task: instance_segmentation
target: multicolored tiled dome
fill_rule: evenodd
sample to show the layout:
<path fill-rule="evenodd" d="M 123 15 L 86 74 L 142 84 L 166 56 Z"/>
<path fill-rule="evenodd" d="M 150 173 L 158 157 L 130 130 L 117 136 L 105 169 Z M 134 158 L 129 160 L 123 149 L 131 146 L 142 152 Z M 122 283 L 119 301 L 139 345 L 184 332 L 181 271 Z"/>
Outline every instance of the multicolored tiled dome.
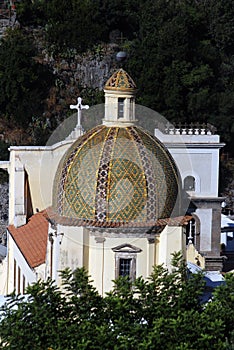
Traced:
<path fill-rule="evenodd" d="M 112 227 L 116 224 L 133 223 L 136 227 L 144 222 L 155 221 L 160 218 L 169 218 L 176 203 L 179 187 L 179 179 L 176 166 L 168 151 L 156 138 L 150 135 L 142 129 L 134 126 L 124 128 L 120 127 L 108 127 L 101 125 L 91 130 L 77 140 L 66 153 L 59 165 L 54 184 L 54 191 L 53 206 L 59 217 L 65 220 L 67 224 L 79 224 L 79 222 L 100 223 L 100 226 Z"/>

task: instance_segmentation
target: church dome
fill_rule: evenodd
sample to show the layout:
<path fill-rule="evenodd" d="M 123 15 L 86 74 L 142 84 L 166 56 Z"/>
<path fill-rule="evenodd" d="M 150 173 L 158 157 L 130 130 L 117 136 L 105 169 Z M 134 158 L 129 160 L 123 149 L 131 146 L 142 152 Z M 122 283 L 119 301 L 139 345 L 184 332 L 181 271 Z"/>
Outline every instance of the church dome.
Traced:
<path fill-rule="evenodd" d="M 102 125 L 94 128 L 76 140 L 63 157 L 58 168 L 54 182 L 53 195 L 53 207 L 60 222 L 64 222 L 68 225 L 85 225 L 107 227 L 114 227 L 124 225 L 140 226 L 148 222 L 154 222 L 158 219 L 169 218 L 175 205 L 179 189 L 179 178 L 176 166 L 168 151 L 160 141 L 137 126 L 121 127 L 116 126 L 110 127 Z"/>

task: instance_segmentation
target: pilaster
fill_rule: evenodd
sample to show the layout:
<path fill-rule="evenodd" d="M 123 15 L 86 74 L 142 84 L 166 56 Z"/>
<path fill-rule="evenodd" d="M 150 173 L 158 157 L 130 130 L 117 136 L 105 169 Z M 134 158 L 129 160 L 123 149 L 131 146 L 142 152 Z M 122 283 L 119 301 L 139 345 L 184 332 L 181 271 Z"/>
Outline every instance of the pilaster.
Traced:
<path fill-rule="evenodd" d="M 204 254 L 205 260 L 205 270 L 222 270 L 223 259 L 220 255 L 220 245 L 221 223 L 221 203 L 224 199 L 223 197 L 209 198 L 198 198 L 193 197 L 191 199 L 197 209 L 196 209 L 195 213 L 200 221 L 200 247 L 198 247 L 199 251 Z"/>

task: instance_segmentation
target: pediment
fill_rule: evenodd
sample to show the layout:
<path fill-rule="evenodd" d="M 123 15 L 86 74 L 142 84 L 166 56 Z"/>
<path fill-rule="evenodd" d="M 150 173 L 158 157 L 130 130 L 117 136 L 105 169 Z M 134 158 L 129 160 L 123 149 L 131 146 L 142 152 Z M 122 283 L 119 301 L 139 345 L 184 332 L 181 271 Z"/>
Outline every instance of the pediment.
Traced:
<path fill-rule="evenodd" d="M 116 247 L 115 247 L 111 249 L 115 252 L 128 253 L 138 253 L 142 251 L 141 249 L 137 247 L 130 244 L 124 244 L 120 245 Z"/>

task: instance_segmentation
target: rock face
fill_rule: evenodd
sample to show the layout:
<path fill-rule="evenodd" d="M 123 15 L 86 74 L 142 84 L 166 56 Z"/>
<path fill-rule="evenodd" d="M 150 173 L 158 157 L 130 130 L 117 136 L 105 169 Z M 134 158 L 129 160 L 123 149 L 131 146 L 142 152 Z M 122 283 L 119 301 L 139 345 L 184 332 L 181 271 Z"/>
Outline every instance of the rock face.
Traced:
<path fill-rule="evenodd" d="M 46 50 L 42 44 L 43 40 L 38 32 L 34 31 L 34 40 L 37 44 L 40 55 L 39 61 L 50 68 L 54 75 L 55 79 L 54 85 L 50 90 L 46 103 L 44 116 L 49 120 L 56 120 L 58 123 L 65 119 L 69 114 L 69 105 L 74 103 L 79 95 L 86 99 L 86 103 L 90 104 L 98 102 L 93 101 L 93 97 L 96 93 L 101 92 L 109 76 L 117 69 L 118 65 L 115 57 L 118 50 L 118 45 L 114 44 L 102 44 L 82 54 L 76 53 L 76 50 L 72 50 L 67 53 L 67 55 L 54 55 Z"/>
<path fill-rule="evenodd" d="M 77 85 L 84 88 L 89 88 L 102 90 L 107 80 L 110 75 L 111 70 L 115 70 L 117 62 L 116 62 L 115 58 L 117 47 L 113 44 L 103 44 L 101 47 L 101 45 L 93 51 L 89 51 L 81 55 L 72 53 L 71 57 L 66 58 L 57 56 L 55 60 L 44 53 L 44 63 L 48 64 L 52 67 L 54 74 L 62 81 L 61 83 L 58 79 L 57 83 L 58 85 L 62 84 L 62 88 L 68 85 L 68 87 L 72 86 Z M 74 92 L 71 89 L 70 93 Z"/>
<path fill-rule="evenodd" d="M 14 12 L 9 13 L 9 11 L 7 10 L 2 9 L 2 5 L 0 5 L 1 12 L 0 15 L 0 38 L 3 37 L 6 31 L 9 27 L 12 28 L 13 28 L 19 25 L 17 21 L 16 20 L 16 13 Z"/>
<path fill-rule="evenodd" d="M 74 77 L 79 81 L 82 86 L 102 90 L 107 80 L 110 75 L 111 70 L 115 64 L 114 57 L 114 51 L 112 46 L 100 47 L 100 51 L 95 52 L 95 54 L 92 58 L 92 55 L 84 57 L 76 62 L 76 68 L 74 73 Z"/>
<path fill-rule="evenodd" d="M 8 206 L 9 202 L 8 193 L 8 183 L 2 183 L 4 184 L 0 184 L 0 244 L 6 244 L 6 228 L 8 224 Z"/>
<path fill-rule="evenodd" d="M 44 102 L 44 111 L 40 119 L 32 117 L 32 121 L 29 125 L 29 130 L 18 130 L 15 135 L 10 128 L 0 124 L 0 134 L 3 133 L 3 140 L 11 144 L 19 145 L 20 144 L 40 144 L 44 143 L 51 131 L 58 127 L 59 124 L 72 114 L 69 105 L 75 103 L 78 96 L 82 97 L 85 103 L 91 106 L 103 103 L 103 96 L 102 91 L 108 77 L 118 68 L 120 63 L 116 62 L 116 54 L 120 48 L 118 44 L 113 42 L 99 44 L 83 53 L 78 53 L 76 49 L 67 49 L 67 51 L 59 53 L 53 51 L 53 48 L 49 47 L 46 41 L 46 34 L 43 28 L 38 28 L 24 27 L 25 34 L 33 40 L 38 50 L 38 56 L 34 59 L 50 69 L 54 76 L 54 80 L 49 90 L 47 99 Z M 17 26 L 15 21 L 13 25 L 8 19 L 7 25 Z M 44 130 L 45 138 L 41 138 L 42 130 Z"/>

